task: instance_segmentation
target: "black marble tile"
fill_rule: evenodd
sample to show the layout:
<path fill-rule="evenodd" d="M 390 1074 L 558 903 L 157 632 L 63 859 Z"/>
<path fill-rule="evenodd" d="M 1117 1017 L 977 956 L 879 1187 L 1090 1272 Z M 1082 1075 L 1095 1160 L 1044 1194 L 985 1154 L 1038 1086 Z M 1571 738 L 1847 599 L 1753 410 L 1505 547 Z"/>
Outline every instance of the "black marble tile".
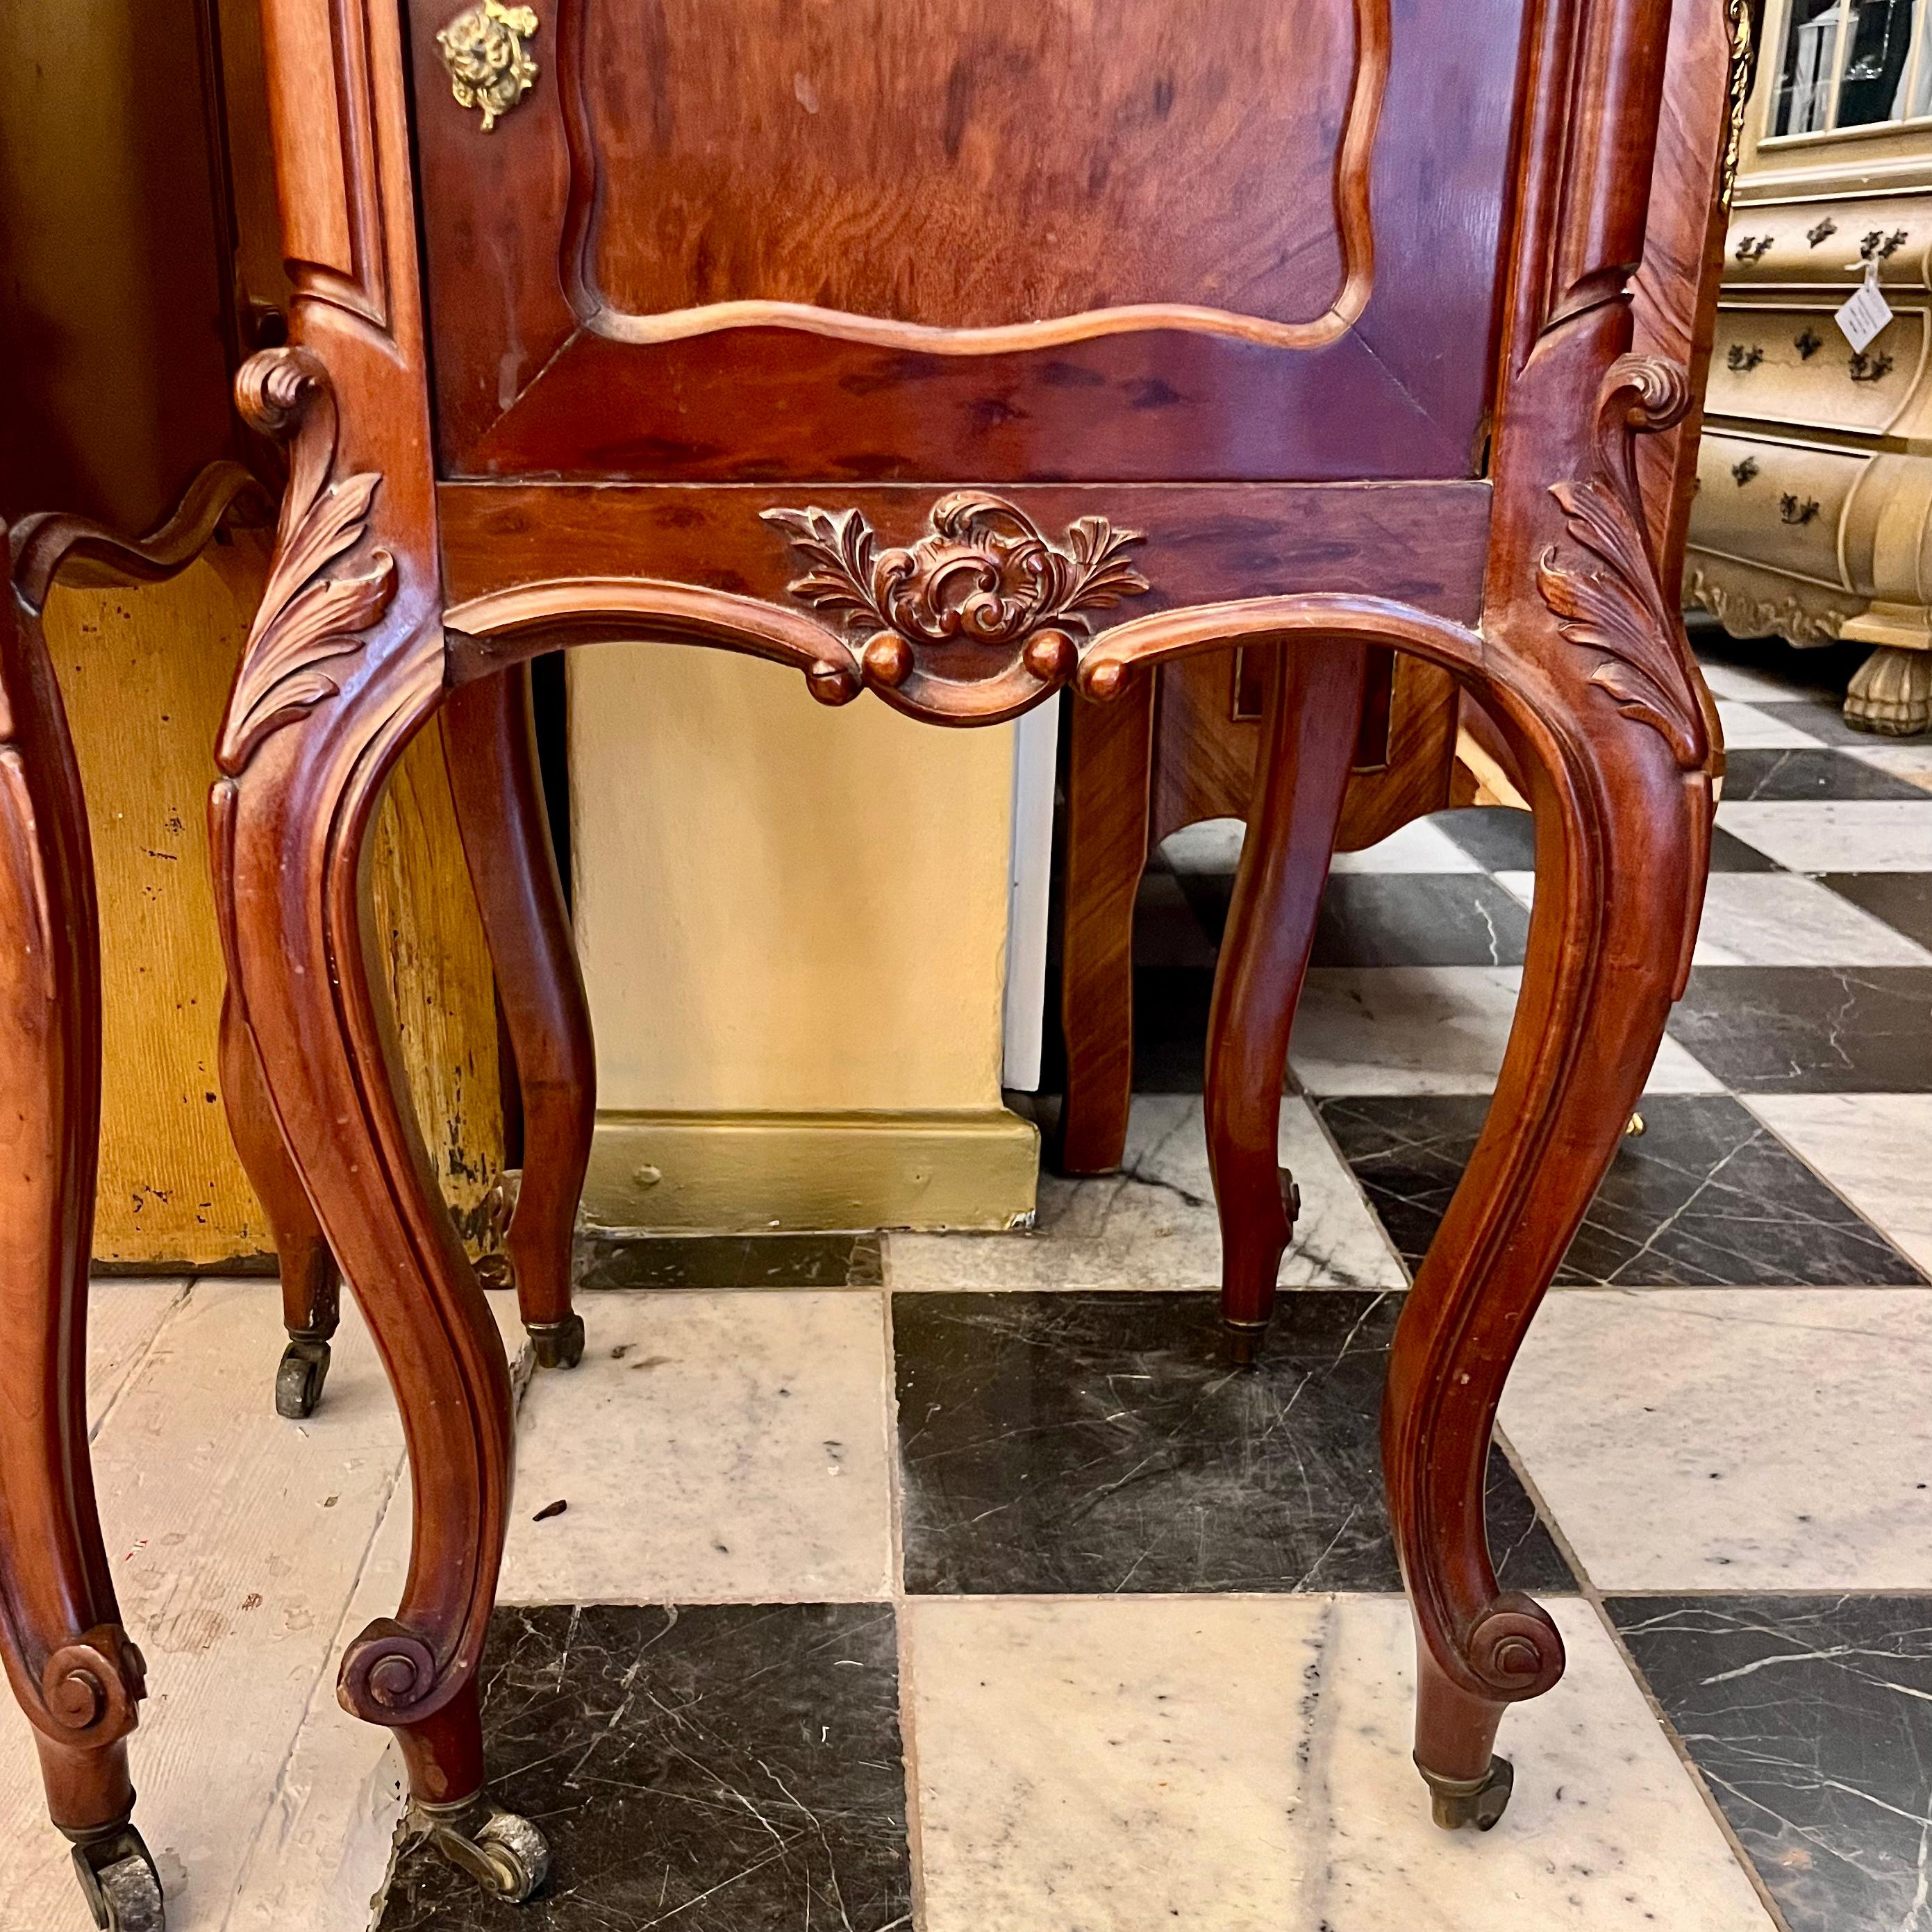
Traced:
<path fill-rule="evenodd" d="M 1832 748 L 1777 748 L 1737 749 L 1727 752 L 1723 796 L 1725 802 L 1880 800 L 1927 800 L 1926 790 L 1903 778 Z"/>
<path fill-rule="evenodd" d="M 885 1606 L 560 1606 L 497 1611 L 484 1667 L 484 1720 L 492 1789 L 500 1802 L 538 1822 L 553 1848 L 553 1874 L 544 1894 L 521 1907 L 498 1902 L 423 1847 L 405 1853 L 392 1886 L 379 1932 L 792 1932 L 808 1925 L 879 1932 L 912 1924 L 894 1618 Z"/>
<path fill-rule="evenodd" d="M 1669 1031 L 1727 1088 L 1737 1091 L 1932 1091 L 1932 968 L 1783 968 L 1741 966 L 1696 968 L 1669 1023 Z"/>
<path fill-rule="evenodd" d="M 1455 873 L 1339 873 L 1328 880 L 1315 933 L 1310 964 L 1317 967 L 1520 964 L 1528 927 L 1527 910 L 1514 896 L 1483 872 Z M 1192 874 L 1179 881 L 1208 942 L 1217 947 L 1222 939 L 1234 881 L 1224 875 Z M 1136 924 L 1136 958 L 1150 958 Z"/>
<path fill-rule="evenodd" d="M 1925 1888 L 1932 1816 L 1932 1597 L 1611 1598 L 1606 1609 L 1793 1932 L 1922 1932 L 1932 1921 Z"/>
<path fill-rule="evenodd" d="M 1432 820 L 1489 872 L 1534 870 L 1534 818 L 1526 812 L 1492 807 L 1468 807 L 1437 814 Z M 1742 872 L 1783 870 L 1772 858 L 1719 826 L 1714 831 L 1711 863 L 1713 870 Z"/>
<path fill-rule="evenodd" d="M 1316 967 L 1353 967 L 1519 965 L 1523 960 L 1529 915 L 1522 904 L 1492 878 L 1482 873 L 1398 874 L 1336 874 L 1328 882 L 1317 926 L 1310 964 Z"/>
<path fill-rule="evenodd" d="M 1436 814 L 1430 822 L 1446 833 L 1489 872 L 1526 871 L 1534 868 L 1534 836 L 1533 814 L 1523 810 L 1490 806 L 1462 808 Z"/>
<path fill-rule="evenodd" d="M 1932 949 L 1932 874 L 1905 872 L 1872 872 L 1820 874 L 1820 882 L 1917 943 Z"/>
<path fill-rule="evenodd" d="M 1384 1502 L 1378 1448 L 1379 1403 L 1401 1295 L 1305 1290 L 1283 1293 L 1258 1366 L 1245 1371 L 1229 1367 L 1213 1295 L 1184 1293 L 903 1294 L 893 1298 L 907 1587 L 914 1592 L 977 1594 L 1393 1591 L 1400 1587 Z M 1500 1452 L 1491 1459 L 1488 1514 L 1501 1573 L 1510 1587 L 1565 1592 L 1574 1582 Z"/>
<path fill-rule="evenodd" d="M 1745 700 L 1753 709 L 1763 712 L 1782 722 L 1792 724 L 1826 745 L 1849 747 L 1868 746 L 1886 740 L 1875 734 L 1857 729 L 1845 721 L 1841 696 L 1794 691 L 1789 700 Z"/>
<path fill-rule="evenodd" d="M 1722 1096 L 1648 1096 L 1641 1105 L 1646 1132 L 1624 1141 L 1558 1274 L 1558 1283 L 1573 1286 L 1870 1286 L 1920 1283 L 1920 1271 L 1733 1099 Z M 1487 1106 L 1484 1096 L 1426 1096 L 1322 1100 L 1322 1116 L 1411 1271 L 1420 1264 L 1474 1147 Z"/>
<path fill-rule="evenodd" d="M 778 1233 L 725 1235 L 675 1235 L 594 1233 L 579 1234 L 575 1252 L 576 1286 L 587 1290 L 878 1286 L 883 1283 L 882 1246 L 878 1233 Z"/>

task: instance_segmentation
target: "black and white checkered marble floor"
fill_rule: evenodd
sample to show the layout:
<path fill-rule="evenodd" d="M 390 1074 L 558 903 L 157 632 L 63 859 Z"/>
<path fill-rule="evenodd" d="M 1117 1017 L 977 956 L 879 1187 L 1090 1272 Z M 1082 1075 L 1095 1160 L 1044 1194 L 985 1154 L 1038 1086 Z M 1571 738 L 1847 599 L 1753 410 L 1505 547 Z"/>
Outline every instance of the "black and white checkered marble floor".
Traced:
<path fill-rule="evenodd" d="M 1294 1046 L 1282 1144 L 1305 1204 L 1268 1352 L 1251 1372 L 1226 1367 L 1213 1323 L 1218 1250 L 1200 1122 L 1202 1027 L 1234 847 L 1217 827 L 1176 840 L 1142 894 L 1138 1094 L 1125 1174 L 1042 1184 L 1038 1228 L 1014 1234 L 586 1243 L 586 1360 L 524 1396 L 517 1500 L 485 1700 L 493 1771 L 504 1799 L 542 1821 L 557 1853 L 551 1893 L 522 1910 L 492 1905 L 434 1859 L 406 1853 L 380 1906 L 382 1931 L 525 1926 L 557 1932 L 1127 1932 L 1176 1923 L 1229 1932 L 1932 1931 L 1932 747 L 1856 737 L 1815 693 L 1732 662 L 1712 665 L 1732 754 L 1711 895 L 1692 981 L 1624 1149 L 1532 1332 L 1504 1404 L 1489 1510 L 1504 1578 L 1551 1605 L 1571 1658 L 1563 1684 L 1505 1720 L 1516 1795 L 1493 1834 L 1438 1834 L 1408 1759 L 1411 1642 L 1380 1492 L 1376 1433 L 1383 1364 L 1402 1296 L 1479 1128 L 1515 997 L 1531 887 L 1527 819 L 1500 811 L 1445 814 L 1336 866 Z M 322 1411 L 299 1436 L 265 1413 L 274 1316 L 258 1288 L 181 1287 L 105 1400 L 98 1442 L 111 1531 L 131 1542 L 128 1594 L 159 1688 L 143 1810 L 165 1870 L 187 1871 L 181 1929 L 366 1925 L 396 1810 L 393 1760 L 331 1703 L 332 1652 L 392 1599 L 406 1529 L 399 1444 L 365 1342 L 348 1332 Z M 227 1366 L 195 1426 L 282 1501 L 275 1522 L 209 1578 L 154 1552 L 202 1503 L 160 1484 L 156 1451 L 200 1322 Z M 288 1685 L 262 1775 L 217 1793 L 246 1842 L 219 1854 L 181 1777 L 197 1697 L 278 1659 Z M 305 1624 L 281 1580 L 318 1534 L 334 1535 Z M 233 1392 L 238 1325 L 260 1352 L 261 1387 Z M 32 1817 L 27 1773 L 0 1759 L 0 1801 Z"/>

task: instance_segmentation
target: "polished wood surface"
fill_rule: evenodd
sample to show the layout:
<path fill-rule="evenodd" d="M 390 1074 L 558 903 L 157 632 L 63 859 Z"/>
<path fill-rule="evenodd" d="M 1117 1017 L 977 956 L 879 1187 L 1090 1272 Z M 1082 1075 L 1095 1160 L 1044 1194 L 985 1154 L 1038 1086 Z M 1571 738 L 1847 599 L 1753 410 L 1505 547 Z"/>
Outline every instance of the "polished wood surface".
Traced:
<path fill-rule="evenodd" d="M 780 4 L 630 9 L 588 0 L 550 0 L 535 40 L 547 76 L 484 141 L 448 92 L 430 9 L 410 10 L 442 461 L 447 473 L 685 481 L 1444 477 L 1468 474 L 1492 358 L 1492 305 L 1508 150 L 1518 1 L 1302 0 L 1267 9 L 1085 0 L 1019 13 L 989 0 L 804 10 Z"/>
<path fill-rule="evenodd" d="M 1634 354 L 1628 284 L 1642 256 L 1669 18 L 1662 0 L 1536 0 L 1527 18 L 1417 2 L 1391 15 L 1390 76 L 1369 170 L 1376 271 L 1358 319 L 1325 345 L 1299 348 L 1166 326 L 1028 350 L 926 340 L 919 350 L 720 314 L 702 334 L 620 326 L 584 302 L 595 219 L 639 220 L 639 200 L 585 191 L 602 132 L 580 94 L 590 33 L 613 10 L 560 0 L 538 16 L 555 63 L 490 134 L 443 92 L 417 10 L 412 99 L 395 0 L 269 0 L 268 46 L 297 297 L 291 346 L 257 356 L 240 384 L 250 418 L 292 441 L 276 569 L 232 695 L 211 820 L 234 984 L 308 1193 L 361 1297 L 404 1409 L 418 1516 L 402 1603 L 349 1647 L 340 1692 L 349 1708 L 398 1730 L 422 1826 L 498 1890 L 523 1896 L 542 1876 L 534 1828 L 484 1816 L 476 1683 L 509 1492 L 508 1386 L 494 1330 L 436 1192 L 368 966 L 361 853 L 383 777 L 448 697 L 546 650 L 619 638 L 712 645 L 789 664 L 827 704 L 870 691 L 910 716 L 956 725 L 995 722 L 1073 684 L 1084 700 L 1125 702 L 1162 662 L 1244 647 L 1276 682 L 1262 834 L 1247 842 L 1216 1023 L 1216 1166 L 1243 1322 L 1264 1318 L 1282 1208 L 1270 1124 L 1301 957 L 1279 943 L 1366 736 L 1355 714 L 1377 653 L 1415 656 L 1474 690 L 1505 738 L 1537 812 L 1540 880 L 1520 1006 L 1490 1120 L 1406 1306 L 1393 1355 L 1384 1436 L 1392 1516 L 1419 1637 L 1417 1757 L 1442 1823 L 1494 1822 L 1508 1786 L 1491 1746 L 1507 1706 L 1549 1689 L 1564 1665 L 1556 1626 L 1534 1603 L 1498 1590 L 1483 1530 L 1483 1485 L 1497 1400 L 1529 1320 L 1615 1148 L 1688 962 L 1707 860 L 1713 752 L 1702 692 L 1644 530 L 1633 442 L 1678 420 L 1688 398 L 1681 364 Z M 717 244 L 784 224 L 777 190 L 694 211 L 724 290 L 759 250 Z M 1109 484 L 1336 478 L 1353 489 L 1222 493 L 1196 546 L 1180 538 L 1200 505 Z M 892 97 L 860 45 L 840 43 L 836 76 L 875 116 L 944 122 L 946 101 Z M 1286 151 L 1306 154 L 1316 123 L 1286 74 L 1272 92 Z M 707 493 L 558 487 L 590 478 L 666 485 L 733 478 L 757 487 Z M 419 310 L 412 105 L 434 329 Z M 1203 10 L 1196 38 L 1232 53 L 1252 26 Z M 916 280 L 896 323 L 933 326 L 938 278 Z M 1069 179 L 1049 119 L 1027 178 Z M 614 124 L 638 99 L 629 77 L 597 77 Z M 1105 263 L 1087 262 L 1055 286 L 1106 290 Z M 1328 505 L 1324 542 L 1295 546 L 1317 502 Z M 431 457 L 431 332 L 444 482 Z M 874 16 L 858 8 L 821 16 L 832 35 Z M 940 318 L 952 331 L 984 327 L 985 305 Z M 1480 528 L 1479 580 L 1456 541 Z M 674 104 L 682 46 L 658 62 Z M 653 138 L 696 137 L 674 112 Z M 970 89 L 961 156 L 984 106 Z"/>

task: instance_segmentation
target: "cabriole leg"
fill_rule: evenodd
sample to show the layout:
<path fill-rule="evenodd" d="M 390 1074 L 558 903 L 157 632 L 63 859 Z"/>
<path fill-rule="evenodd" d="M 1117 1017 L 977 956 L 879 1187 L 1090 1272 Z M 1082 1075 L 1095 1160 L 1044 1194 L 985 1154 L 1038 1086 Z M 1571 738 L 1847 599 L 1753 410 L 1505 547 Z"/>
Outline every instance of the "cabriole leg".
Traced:
<path fill-rule="evenodd" d="M 584 1321 L 572 1308 L 572 1262 L 576 1211 L 588 1162 L 595 1118 L 595 1058 L 590 1017 L 544 802 L 532 718 L 530 668 L 526 663 L 453 690 L 442 713 L 451 782 L 470 874 L 489 946 L 523 1102 L 524 1160 L 505 1246 L 524 1320 L 543 1366 L 574 1367 L 584 1349 Z"/>
<path fill-rule="evenodd" d="M 215 891 L 237 1018 L 250 1033 L 288 1149 L 328 1241 L 360 1304 L 400 1408 L 416 1508 L 409 1569 L 396 1614 L 375 1622 L 347 1647 L 338 1696 L 350 1713 L 395 1730 L 409 1769 L 413 1804 L 433 1810 L 482 1803 L 483 1766 L 476 1683 L 500 1562 L 512 1477 L 512 1390 L 505 1349 L 436 1184 L 404 1076 L 368 900 L 366 838 L 386 782 L 410 739 L 433 717 L 444 691 L 444 640 L 433 573 L 369 538 L 372 506 L 385 487 L 405 500 L 414 484 L 367 471 L 336 476 L 338 420 L 332 383 L 319 356 L 298 347 L 262 352 L 244 367 L 237 388 L 244 412 L 260 427 L 296 435 L 273 569 L 232 688 L 220 738 L 209 817 Z"/>
<path fill-rule="evenodd" d="M 330 1364 L 330 1342 L 339 1322 L 340 1276 L 277 1122 L 253 1040 L 240 1019 L 232 994 L 225 992 L 220 1016 L 220 1062 L 221 1087 L 230 1132 L 244 1171 L 268 1217 L 278 1257 L 284 1321 L 290 1339 L 275 1378 L 275 1403 L 278 1414 L 297 1420 L 312 1414 L 319 1401 Z"/>
<path fill-rule="evenodd" d="M 72 1841 L 76 1869 L 98 1924 L 120 1932 L 160 1932 L 164 1913 L 159 1880 L 130 1816 L 134 1799 L 126 1746 L 146 1686 L 142 1656 L 122 1629 L 98 1516 L 89 1457 L 86 1399 L 86 1316 L 100 1117 L 100 1003 L 96 907 L 84 801 L 60 700 L 39 631 L 38 610 L 15 598 L 0 568 L 0 1081 L 8 1096 L 7 1159 L 0 1162 L 0 1649 L 15 1696 L 32 1724 L 52 1822 Z"/>
<path fill-rule="evenodd" d="M 1484 1502 L 1492 1429 L 1504 1382 L 1542 1296 L 1616 1151 L 1658 1045 L 1684 966 L 1706 861 L 1709 800 L 1703 772 L 1674 767 L 1662 736 L 1620 717 L 1598 692 L 1583 690 L 1537 719 L 1516 706 L 1511 730 L 1531 778 L 1538 836 L 1538 885 L 1522 992 L 1504 1066 L 1484 1134 L 1409 1295 L 1392 1352 L 1382 1431 L 1391 1514 L 1418 1634 L 1416 1762 L 1430 1790 L 1438 1825 L 1491 1826 L 1507 1804 L 1513 1773 L 1492 1748 L 1507 1706 L 1550 1689 L 1564 1667 L 1562 1641 L 1547 1612 L 1526 1595 L 1499 1589 L 1488 1550 Z"/>
<path fill-rule="evenodd" d="M 1299 1204 L 1290 1174 L 1279 1165 L 1278 1140 L 1282 1088 L 1289 1040 L 1355 747 L 1364 693 L 1366 649 L 1355 639 L 1304 640 L 1268 650 L 1264 708 L 1257 756 L 1256 794 L 1218 965 L 1209 1025 L 1204 1102 L 1208 1142 L 1223 1240 L 1222 1312 L 1237 1360 L 1252 1360 L 1274 1306 L 1277 1274 Z"/>

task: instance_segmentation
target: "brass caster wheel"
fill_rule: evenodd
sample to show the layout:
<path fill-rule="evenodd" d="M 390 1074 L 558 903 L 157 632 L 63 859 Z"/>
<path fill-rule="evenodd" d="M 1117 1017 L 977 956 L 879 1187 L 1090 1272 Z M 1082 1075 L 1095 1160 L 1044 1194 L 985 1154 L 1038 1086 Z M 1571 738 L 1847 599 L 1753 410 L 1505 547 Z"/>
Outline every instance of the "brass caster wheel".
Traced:
<path fill-rule="evenodd" d="M 330 1347 L 327 1341 L 297 1336 L 290 1341 L 278 1369 L 274 1389 L 277 1414 L 287 1420 L 303 1420 L 310 1416 L 316 1408 L 326 1378 L 330 1361 Z"/>
<path fill-rule="evenodd" d="M 164 1932 L 164 1908 L 160 1880 L 140 1833 L 125 1824 L 110 1833 L 74 1844 L 73 1856 L 76 1873 L 97 1928 L 102 1932 Z"/>
<path fill-rule="evenodd" d="M 456 1806 L 446 1807 L 418 1804 L 415 1808 L 418 1822 L 431 1846 L 490 1893 L 512 1904 L 526 1902 L 542 1888 L 549 1874 L 550 1851 L 539 1828 L 526 1818 L 492 1807 L 485 1801 L 472 1800 Z"/>
<path fill-rule="evenodd" d="M 528 1330 L 538 1366 L 546 1369 L 572 1369 L 580 1362 L 585 1348 L 585 1328 L 581 1316 L 574 1313 L 560 1322 L 529 1325 Z"/>
<path fill-rule="evenodd" d="M 1224 1319 L 1222 1325 L 1226 1336 L 1229 1360 L 1237 1367 L 1250 1366 L 1257 1361 L 1268 1324 L 1265 1321 L 1257 1322 L 1238 1322 Z"/>
<path fill-rule="evenodd" d="M 1433 1822 L 1441 1828 L 1454 1831 L 1472 1824 L 1480 1831 L 1488 1832 L 1498 1822 L 1507 1809 L 1513 1788 L 1514 1770 L 1510 1760 L 1492 1756 L 1487 1774 L 1474 1780 L 1455 1780 L 1440 1777 L 1417 1765 L 1431 1792 Z"/>

